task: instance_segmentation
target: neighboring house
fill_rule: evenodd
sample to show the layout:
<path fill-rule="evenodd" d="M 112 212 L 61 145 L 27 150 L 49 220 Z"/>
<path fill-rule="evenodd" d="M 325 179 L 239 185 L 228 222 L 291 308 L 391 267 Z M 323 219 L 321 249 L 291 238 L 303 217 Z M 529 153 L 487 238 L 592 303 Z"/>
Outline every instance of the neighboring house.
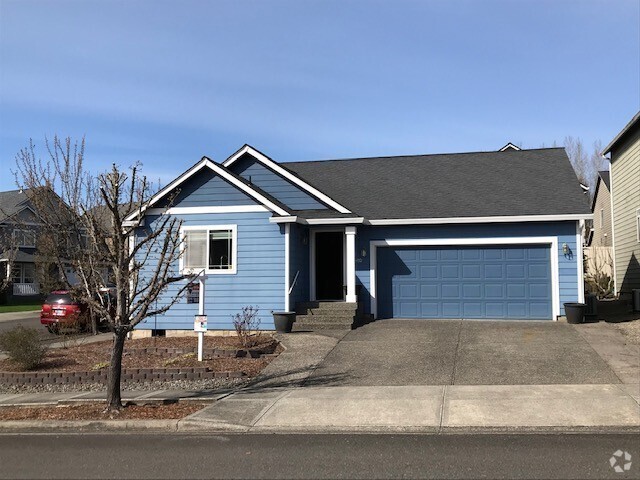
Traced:
<path fill-rule="evenodd" d="M 585 244 L 585 258 L 587 262 L 586 267 L 588 277 L 602 273 L 613 279 L 613 261 L 611 207 L 610 178 L 610 171 L 599 171 L 594 196 L 592 201 L 591 208 L 593 215 L 593 220 Z"/>
<path fill-rule="evenodd" d="M 620 295 L 630 294 L 632 289 L 640 289 L 640 111 L 631 120 L 616 136 L 604 150 L 603 155 L 610 154 L 610 179 L 613 229 L 612 234 L 613 239 L 615 292 Z"/>
<path fill-rule="evenodd" d="M 294 310 L 306 314 L 297 318 L 308 327 L 330 321 L 327 312 L 342 311 L 339 302 L 354 315 L 376 318 L 447 318 L 551 320 L 564 314 L 563 302 L 584 301 L 581 224 L 592 217 L 588 202 L 563 148 L 447 154 L 278 163 L 247 144 L 221 164 L 205 157 L 152 198 L 144 210 L 145 229 L 153 229 L 160 215 L 172 215 L 182 220 L 185 252 L 175 270 L 207 273 L 204 303 L 210 329 L 232 329 L 231 316 L 247 305 L 260 306 L 263 328 L 273 328 L 270 311 Z M 144 322 L 139 328 L 156 330 L 193 329 L 193 316 L 198 313 L 198 295 L 188 295 L 165 314 Z M 177 191 L 177 196 L 169 206 L 166 198 Z"/>
<path fill-rule="evenodd" d="M 36 278 L 36 242 L 40 221 L 34 208 L 28 198 L 28 190 L 19 190 L 0 192 L 0 264 L 2 269 L 1 273 L 9 282 L 5 297 L 6 301 L 35 298 L 40 294 L 40 288 Z"/>

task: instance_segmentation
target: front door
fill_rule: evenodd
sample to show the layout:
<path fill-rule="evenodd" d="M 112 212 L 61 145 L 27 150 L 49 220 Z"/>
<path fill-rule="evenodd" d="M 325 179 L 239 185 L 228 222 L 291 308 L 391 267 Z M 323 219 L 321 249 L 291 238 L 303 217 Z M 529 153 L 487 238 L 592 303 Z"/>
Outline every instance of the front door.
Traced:
<path fill-rule="evenodd" d="M 343 237 L 343 232 L 316 232 L 315 237 L 315 264 L 316 286 L 316 300 L 344 300 L 343 283 L 343 268 L 344 264 Z"/>

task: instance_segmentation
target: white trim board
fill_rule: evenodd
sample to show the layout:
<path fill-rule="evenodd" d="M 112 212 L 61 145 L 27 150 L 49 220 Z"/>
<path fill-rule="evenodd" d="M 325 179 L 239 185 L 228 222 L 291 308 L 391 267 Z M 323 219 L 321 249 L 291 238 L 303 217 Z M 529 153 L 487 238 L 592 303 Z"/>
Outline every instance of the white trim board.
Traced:
<path fill-rule="evenodd" d="M 171 207 L 167 209 L 159 208 L 150 208 L 146 210 L 147 214 L 152 215 L 175 214 L 173 215 L 195 214 L 248 213 L 269 212 L 269 209 L 262 205 L 236 205 L 234 206 L 209 206 L 187 207 Z"/>
<path fill-rule="evenodd" d="M 584 221 L 576 222 L 576 237 L 577 259 L 578 292 L 578 302 L 583 303 L 585 302 L 584 275 L 584 262 L 583 241 L 583 237 L 582 233 L 583 229 Z"/>
<path fill-rule="evenodd" d="M 458 217 L 436 218 L 418 218 L 396 219 L 370 219 L 367 223 L 374 226 L 393 225 L 412 225 L 435 224 L 457 224 L 480 223 L 508 223 L 531 222 L 560 221 L 575 221 L 589 219 L 593 219 L 593 214 L 568 214 L 566 215 L 534 215 L 512 216 L 474 217 Z"/>
<path fill-rule="evenodd" d="M 560 316 L 559 283 L 559 267 L 558 238 L 550 235 L 545 237 L 513 237 L 491 238 L 460 238 L 438 239 L 390 239 L 369 241 L 370 259 L 370 286 L 369 284 L 371 307 L 371 313 L 377 319 L 377 287 L 376 283 L 377 267 L 377 247 L 445 246 L 481 246 L 504 245 L 543 244 L 549 245 L 551 249 L 552 310 L 553 320 Z"/>
<path fill-rule="evenodd" d="M 365 224 L 366 220 L 362 217 L 336 218 L 323 218 L 307 219 L 297 216 L 283 216 L 281 217 L 272 217 L 268 220 L 272 223 L 280 224 L 297 223 L 303 225 L 354 225 Z"/>
<path fill-rule="evenodd" d="M 130 214 L 125 220 L 132 220 L 136 219 L 139 213 L 144 214 L 152 205 L 198 172 L 203 168 L 208 168 L 225 180 L 233 185 L 263 205 L 279 215 L 286 216 L 290 213 L 283 209 L 269 200 L 261 194 L 232 175 L 222 166 L 218 165 L 207 157 L 203 157 L 202 160 L 188 170 L 151 198 L 144 207 Z"/>
<path fill-rule="evenodd" d="M 285 224 L 284 229 L 285 249 L 284 256 L 285 254 L 284 286 L 284 312 L 290 312 L 290 240 L 291 224 Z"/>
<path fill-rule="evenodd" d="M 221 164 L 227 169 L 238 159 L 245 154 L 249 154 L 262 164 L 290 182 L 294 184 L 313 196 L 317 199 L 335 209 L 341 213 L 350 213 L 352 212 L 320 191 L 302 180 L 298 177 L 279 165 L 279 164 L 249 145 L 245 145 Z"/>

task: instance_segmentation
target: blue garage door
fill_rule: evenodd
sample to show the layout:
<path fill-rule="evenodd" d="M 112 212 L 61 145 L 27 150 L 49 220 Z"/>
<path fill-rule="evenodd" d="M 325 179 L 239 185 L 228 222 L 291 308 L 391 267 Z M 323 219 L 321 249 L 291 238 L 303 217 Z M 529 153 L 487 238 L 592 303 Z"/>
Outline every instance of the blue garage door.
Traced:
<path fill-rule="evenodd" d="M 440 247 L 378 248 L 377 294 L 379 318 L 467 318 L 490 319 L 552 319 L 552 305 L 550 251 L 548 246 L 520 246 L 514 247 Z"/>

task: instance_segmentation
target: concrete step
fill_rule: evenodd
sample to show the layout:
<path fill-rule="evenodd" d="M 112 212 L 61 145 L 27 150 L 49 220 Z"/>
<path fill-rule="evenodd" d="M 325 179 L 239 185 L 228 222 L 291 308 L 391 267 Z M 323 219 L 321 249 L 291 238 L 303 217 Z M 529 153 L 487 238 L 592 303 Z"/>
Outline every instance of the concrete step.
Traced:
<path fill-rule="evenodd" d="M 318 308 L 314 309 L 308 308 L 299 308 L 299 307 L 295 309 L 297 315 L 355 315 L 358 310 L 354 308 L 342 309 L 328 309 Z"/>
<path fill-rule="evenodd" d="M 337 302 L 316 301 L 314 302 L 302 302 L 296 303 L 296 309 L 305 310 L 311 309 L 312 310 L 357 310 L 357 303 Z"/>
<path fill-rule="evenodd" d="M 293 325 L 292 331 L 296 332 L 305 331 L 330 330 L 352 330 L 352 325 L 333 323 L 322 323 L 304 324 L 300 324 L 296 321 Z"/>
<path fill-rule="evenodd" d="M 340 312 L 336 311 L 334 312 L 323 310 L 307 310 L 307 313 L 296 313 L 296 317 L 306 317 L 325 318 L 340 317 L 344 318 L 349 317 L 356 317 L 356 311 L 354 310 L 347 312 Z"/>
<path fill-rule="evenodd" d="M 347 324 L 352 325 L 355 321 L 355 317 L 351 316 L 351 317 L 324 316 L 323 317 L 313 316 L 305 316 L 297 315 L 296 318 L 296 323 L 303 324 L 327 323 L 338 324 Z"/>

